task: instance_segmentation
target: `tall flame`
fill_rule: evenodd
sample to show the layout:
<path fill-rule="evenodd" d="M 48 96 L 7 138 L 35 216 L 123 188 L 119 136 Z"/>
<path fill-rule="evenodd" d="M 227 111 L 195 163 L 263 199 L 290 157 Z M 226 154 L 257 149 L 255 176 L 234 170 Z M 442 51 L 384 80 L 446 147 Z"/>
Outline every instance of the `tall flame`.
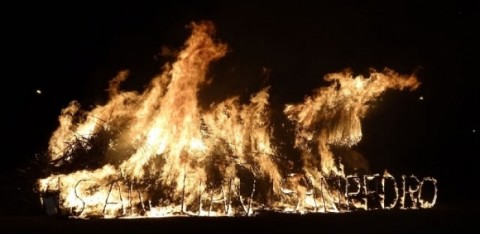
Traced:
<path fill-rule="evenodd" d="M 178 214 L 219 215 L 252 214 L 252 207 L 263 207 L 267 209 L 296 209 L 309 206 L 318 211 L 336 210 L 337 200 L 335 194 L 342 192 L 328 184 L 326 179 L 331 176 L 344 175 L 342 165 L 331 150 L 332 146 L 350 147 L 361 140 L 362 134 L 360 121 L 368 111 L 371 102 L 387 89 L 416 89 L 419 84 L 414 76 L 403 76 L 387 69 L 382 72 L 372 71 L 370 77 L 354 76 L 348 71 L 326 75 L 325 80 L 333 84 L 318 89 L 302 103 L 285 105 L 284 113 L 295 125 L 295 146 L 302 151 L 304 176 L 292 175 L 275 149 L 268 87 L 251 96 L 249 103 L 242 104 L 239 97 L 232 97 L 206 108 L 199 107 L 198 91 L 208 83 L 206 77 L 210 63 L 226 55 L 227 46 L 214 40 L 214 26 L 212 22 L 191 23 L 192 34 L 174 63 L 166 65 L 163 73 L 153 78 L 148 87 L 142 93 L 120 91 L 119 86 L 128 76 L 128 71 L 122 71 L 111 82 L 108 90 L 110 98 L 106 104 L 97 106 L 88 112 L 82 111 L 78 102 L 72 102 L 62 112 L 59 118 L 60 125 L 49 141 L 49 151 L 52 175 L 38 181 L 39 189 L 45 193 L 52 192 L 58 194 L 61 208 L 81 217 L 96 216 L 112 217 L 163 216 Z M 292 198 L 294 193 L 300 202 L 293 208 L 286 205 Z M 321 202 L 324 208 L 318 208 Z"/>

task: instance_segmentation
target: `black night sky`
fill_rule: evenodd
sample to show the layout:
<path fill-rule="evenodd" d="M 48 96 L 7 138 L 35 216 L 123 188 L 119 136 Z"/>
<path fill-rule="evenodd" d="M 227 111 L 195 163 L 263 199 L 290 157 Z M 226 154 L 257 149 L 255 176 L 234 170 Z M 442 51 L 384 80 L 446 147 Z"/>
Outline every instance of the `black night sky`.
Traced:
<path fill-rule="evenodd" d="M 286 103 L 299 102 L 315 88 L 326 84 L 321 80 L 325 74 L 351 68 L 355 73 L 368 75 L 369 68 L 382 69 L 387 67 L 404 74 L 416 72 L 422 84 L 418 90 L 411 92 L 388 92 L 378 102 L 363 122 L 364 139 L 355 148 L 369 160 L 374 171 L 382 173 L 387 168 L 395 175 L 435 176 L 439 182 L 439 196 L 438 207 L 463 205 L 474 201 L 472 184 L 478 177 L 478 165 L 480 130 L 478 71 L 478 35 L 480 9 L 476 1 L 384 1 L 361 3 L 338 3 L 334 1 L 313 4 L 296 1 L 249 3 L 233 1 L 177 1 L 142 4 L 112 3 L 84 3 L 80 2 L 20 4 L 2 8 L 2 42 L 3 71 L 1 128 L 3 149 L 0 175 L 8 182 L 2 182 L 2 198 L 20 197 L 12 202 L 0 205 L 0 214 L 28 214 L 35 213 L 25 178 L 35 154 L 46 150 L 49 136 L 58 125 L 57 118 L 61 110 L 72 100 L 78 100 L 84 108 L 106 102 L 108 81 L 120 70 L 129 69 L 132 75 L 122 87 L 127 90 L 142 89 L 170 58 L 161 57 L 161 47 L 180 49 L 191 30 L 185 27 L 191 21 L 212 20 L 217 27 L 217 38 L 229 45 L 229 53 L 212 67 L 213 83 L 200 94 L 206 104 L 237 94 L 246 99 L 268 83 L 271 87 L 272 107 L 280 106 Z M 265 67 L 270 71 L 267 82 L 263 71 Z"/>

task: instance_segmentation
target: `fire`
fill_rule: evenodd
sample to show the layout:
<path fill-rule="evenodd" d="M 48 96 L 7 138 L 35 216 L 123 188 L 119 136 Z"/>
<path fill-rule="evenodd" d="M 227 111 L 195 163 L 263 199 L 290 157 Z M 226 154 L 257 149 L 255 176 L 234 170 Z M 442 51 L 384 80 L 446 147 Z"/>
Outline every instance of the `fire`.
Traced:
<path fill-rule="evenodd" d="M 143 92 L 127 92 L 119 90 L 121 83 L 128 78 L 128 71 L 122 71 L 110 82 L 108 91 L 110 98 L 106 104 L 97 106 L 90 111 L 83 111 L 78 102 L 73 101 L 62 111 L 59 118 L 60 126 L 52 135 L 49 144 L 50 167 L 51 175 L 37 181 L 44 203 L 51 196 L 57 197 L 58 212 L 77 217 L 159 217 L 177 215 L 252 215 L 259 210 L 271 210 L 281 212 L 336 212 L 350 209 L 349 201 L 359 194 L 369 195 L 372 191 L 366 184 L 377 177 L 366 177 L 362 186 L 360 176 L 350 177 L 345 175 L 341 161 L 332 151 L 332 147 L 351 147 L 362 139 L 361 120 L 366 114 L 371 103 L 387 89 L 415 89 L 420 85 L 414 75 L 401 75 L 387 69 L 381 72 L 372 70 L 370 77 L 354 76 L 351 71 L 330 74 L 324 77 L 332 85 L 319 88 L 302 103 L 285 105 L 284 113 L 295 126 L 295 145 L 302 153 L 302 164 L 300 172 L 293 173 L 285 164 L 289 157 L 280 155 L 274 142 L 268 87 L 251 96 L 249 103 L 240 103 L 238 95 L 206 108 L 199 107 L 198 91 L 209 82 L 206 77 L 210 64 L 224 56 L 227 51 L 227 45 L 214 40 L 215 27 L 211 22 L 191 23 L 192 33 L 174 63 L 165 65 L 163 73 L 154 78 Z M 433 201 L 429 202 L 422 191 L 423 185 L 437 180 L 428 178 L 413 188 L 404 189 L 422 208 L 434 206 L 436 196 L 436 187 Z M 357 192 L 348 192 L 353 183 L 358 187 Z M 382 182 L 394 178 L 387 173 Z"/>
<path fill-rule="evenodd" d="M 338 146 L 351 147 L 359 142 L 362 137 L 361 120 L 367 112 L 371 103 L 387 89 L 398 89 L 402 90 L 406 88 L 415 89 L 420 85 L 415 76 L 411 75 L 407 76 L 400 75 L 391 70 L 387 69 L 383 72 L 371 71 L 370 77 L 366 78 L 362 76 L 353 76 L 351 71 L 346 71 L 338 73 L 328 74 L 324 79 L 334 84 L 327 87 L 323 87 L 316 90 L 313 96 L 306 98 L 303 104 L 286 105 L 284 112 L 290 120 L 294 121 L 296 125 L 296 147 L 304 150 L 304 160 L 314 164 L 321 166 L 322 173 L 327 175 L 332 174 L 339 175 L 343 175 L 342 164 L 335 165 L 333 154 L 330 149 L 331 145 Z M 315 156 L 311 155 L 312 150 L 310 145 L 313 142 L 317 144 L 320 157 L 320 162 L 315 162 L 311 161 Z"/>

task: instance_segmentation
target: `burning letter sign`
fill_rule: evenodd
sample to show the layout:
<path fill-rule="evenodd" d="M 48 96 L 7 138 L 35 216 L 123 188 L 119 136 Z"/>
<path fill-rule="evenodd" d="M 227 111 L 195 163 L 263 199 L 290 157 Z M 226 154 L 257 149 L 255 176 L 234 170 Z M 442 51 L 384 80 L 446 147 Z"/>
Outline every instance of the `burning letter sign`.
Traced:
<path fill-rule="evenodd" d="M 339 212 L 363 209 L 403 209 L 430 208 L 435 204 L 437 195 L 436 179 L 429 177 L 403 176 L 395 178 L 387 172 L 382 175 L 347 175 L 341 161 L 342 156 L 334 153 L 334 148 L 349 149 L 362 139 L 361 119 L 367 114 L 372 102 L 388 89 L 413 90 L 420 85 L 415 75 L 401 75 L 391 70 L 371 71 L 370 77 L 354 76 L 350 70 L 326 75 L 324 79 L 332 85 L 317 89 L 301 103 L 286 104 L 281 111 L 272 112 L 269 102 L 269 86 L 251 95 L 249 102 L 243 103 L 237 95 L 205 107 L 199 106 L 198 91 L 210 83 L 206 76 L 210 64 L 227 54 L 227 46 L 214 40 L 214 26 L 212 22 L 191 23 L 192 33 L 179 53 L 175 62 L 166 64 L 162 73 L 152 79 L 147 88 L 141 92 L 119 90 L 120 85 L 129 76 L 128 71 L 122 71 L 109 83 L 109 101 L 88 111 L 81 110 L 79 102 L 74 101 L 62 110 L 59 120 L 60 124 L 50 138 L 48 151 L 49 163 L 45 177 L 38 180 L 38 189 L 49 214 L 57 213 L 78 217 L 159 217 L 179 215 L 221 216 L 254 215 L 267 210 L 277 212 Z M 289 131 L 295 142 L 290 146 L 299 152 L 297 163 L 279 152 L 278 135 L 272 120 L 272 113 L 283 114 L 292 126 Z"/>

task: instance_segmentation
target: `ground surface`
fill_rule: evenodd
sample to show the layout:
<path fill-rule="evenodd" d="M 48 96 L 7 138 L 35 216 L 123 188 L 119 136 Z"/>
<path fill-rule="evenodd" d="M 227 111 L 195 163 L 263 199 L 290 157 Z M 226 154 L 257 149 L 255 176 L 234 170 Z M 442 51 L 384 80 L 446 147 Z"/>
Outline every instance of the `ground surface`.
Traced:
<path fill-rule="evenodd" d="M 99 219 L 91 220 L 69 219 L 55 217 L 37 216 L 10 216 L 1 218 L 0 226 L 5 230 L 11 230 L 15 232 L 38 231 L 49 233 L 169 233 L 457 233 L 474 232 L 476 211 L 472 205 L 465 205 L 472 207 L 438 207 L 428 210 L 404 210 L 382 211 L 356 212 L 340 214 L 312 214 L 306 215 L 284 214 L 269 214 L 264 216 L 227 218 L 189 217 L 146 219 L 133 219 L 109 220 Z"/>

